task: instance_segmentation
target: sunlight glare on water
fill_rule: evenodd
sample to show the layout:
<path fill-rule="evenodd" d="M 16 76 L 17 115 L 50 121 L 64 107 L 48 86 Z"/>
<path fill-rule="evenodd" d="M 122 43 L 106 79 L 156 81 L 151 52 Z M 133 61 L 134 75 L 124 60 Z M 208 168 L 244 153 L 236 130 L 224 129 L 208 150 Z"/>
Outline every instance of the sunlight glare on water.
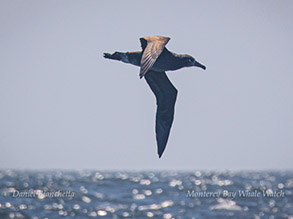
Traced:
<path fill-rule="evenodd" d="M 73 218 L 96 217 L 115 218 L 119 217 L 136 218 L 270 218 L 293 218 L 293 172 L 220 172 L 204 171 L 184 172 L 170 171 L 154 172 L 148 171 L 142 172 L 104 171 L 46 171 L 48 172 L 3 170 L 0 173 L 0 218 L 51 218 L 66 217 Z"/>

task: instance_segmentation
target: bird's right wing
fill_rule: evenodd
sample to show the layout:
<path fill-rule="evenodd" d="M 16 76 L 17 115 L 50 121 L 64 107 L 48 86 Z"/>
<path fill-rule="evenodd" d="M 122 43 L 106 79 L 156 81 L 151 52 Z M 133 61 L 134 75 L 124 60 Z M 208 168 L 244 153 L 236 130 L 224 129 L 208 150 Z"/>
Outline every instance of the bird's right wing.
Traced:
<path fill-rule="evenodd" d="M 156 37 L 148 37 L 140 38 L 141 44 L 143 51 L 141 62 L 140 74 L 139 75 L 141 79 L 153 65 L 154 64 L 156 60 L 162 52 L 165 46 L 168 42 L 171 39 L 168 37 L 154 36 Z"/>
<path fill-rule="evenodd" d="M 170 81 L 167 76 L 165 72 L 148 71 L 145 75 L 145 79 L 156 97 L 157 104 L 156 121 L 156 136 L 159 159 L 161 157 L 165 149 L 168 139 L 173 121 L 174 115 L 174 110 L 177 94 L 177 90 Z"/>

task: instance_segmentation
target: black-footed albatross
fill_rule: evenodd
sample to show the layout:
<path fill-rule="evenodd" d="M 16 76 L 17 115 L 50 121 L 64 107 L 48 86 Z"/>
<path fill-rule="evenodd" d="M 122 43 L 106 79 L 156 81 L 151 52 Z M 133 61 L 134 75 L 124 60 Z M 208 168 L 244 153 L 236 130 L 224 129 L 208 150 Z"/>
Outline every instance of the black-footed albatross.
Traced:
<path fill-rule="evenodd" d="M 152 36 L 148 37 L 144 37 L 140 38 L 142 51 L 128 52 L 115 52 L 112 54 L 104 53 L 104 57 L 110 59 L 121 61 L 125 63 L 129 63 L 140 67 L 140 72 L 139 74 L 140 78 L 144 77 L 155 96 L 157 104 L 156 121 L 156 138 L 159 158 L 161 157 L 165 149 L 168 139 L 174 116 L 174 108 L 178 91 L 169 80 L 165 72 L 171 70 L 176 70 L 181 68 L 194 66 L 199 67 L 205 70 L 207 68 L 195 60 L 192 56 L 184 54 L 185 55 L 178 54 L 171 52 L 165 47 L 170 39 L 169 37 L 157 36 Z"/>

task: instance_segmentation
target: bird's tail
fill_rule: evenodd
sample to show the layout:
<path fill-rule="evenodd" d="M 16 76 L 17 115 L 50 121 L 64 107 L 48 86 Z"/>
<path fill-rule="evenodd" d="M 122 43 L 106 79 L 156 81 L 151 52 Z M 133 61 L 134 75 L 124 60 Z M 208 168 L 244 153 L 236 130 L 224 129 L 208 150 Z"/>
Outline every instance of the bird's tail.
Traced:
<path fill-rule="evenodd" d="M 104 53 L 104 58 L 106 58 L 120 61 L 122 59 L 121 54 L 120 52 L 115 52 L 112 54 L 108 53 Z"/>

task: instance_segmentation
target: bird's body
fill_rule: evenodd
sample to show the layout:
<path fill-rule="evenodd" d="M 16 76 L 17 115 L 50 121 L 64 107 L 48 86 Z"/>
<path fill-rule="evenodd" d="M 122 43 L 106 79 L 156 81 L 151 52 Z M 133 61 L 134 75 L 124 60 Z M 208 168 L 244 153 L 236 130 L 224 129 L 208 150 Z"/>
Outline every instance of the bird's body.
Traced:
<path fill-rule="evenodd" d="M 152 37 L 146 37 L 140 38 L 142 51 L 128 52 L 125 53 L 121 52 L 115 52 L 112 54 L 104 53 L 104 57 L 110 59 L 122 61 L 122 62 L 132 64 L 140 67 L 140 78 L 144 77 L 156 97 L 157 103 L 156 126 L 156 135 L 159 157 L 161 157 L 165 149 L 168 139 L 174 116 L 174 110 L 177 94 L 177 90 L 169 80 L 165 72 L 171 70 L 177 70 L 184 67 L 196 66 L 206 70 L 206 67 L 198 62 L 192 57 L 188 55 L 180 55 L 169 51 L 165 46 L 171 38 L 158 36 L 154 36 Z"/>
<path fill-rule="evenodd" d="M 165 47 L 163 51 L 161 54 L 157 59 L 157 60 L 154 64 L 149 70 L 152 70 L 157 72 L 170 71 L 177 70 L 184 67 L 188 66 L 184 66 L 185 62 L 182 62 L 182 57 L 186 57 L 189 55 L 184 55 L 178 54 L 171 52 L 166 48 Z M 131 52 L 125 52 L 127 53 L 120 52 L 116 52 L 112 54 L 106 53 L 105 53 L 104 57 L 106 58 L 118 60 L 123 62 L 126 63 L 132 64 L 140 67 L 140 64 L 143 52 L 141 51 L 135 51 Z M 201 67 L 205 69 L 205 66 Z"/>

